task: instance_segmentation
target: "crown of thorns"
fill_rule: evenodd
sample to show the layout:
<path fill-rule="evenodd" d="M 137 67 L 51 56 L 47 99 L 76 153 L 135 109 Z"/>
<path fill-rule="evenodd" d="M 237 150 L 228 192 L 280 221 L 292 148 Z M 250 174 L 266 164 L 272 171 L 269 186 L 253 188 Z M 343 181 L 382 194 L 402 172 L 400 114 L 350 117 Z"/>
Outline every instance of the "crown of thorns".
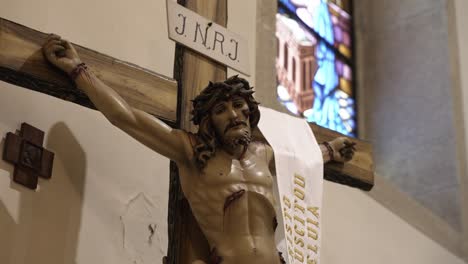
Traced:
<path fill-rule="evenodd" d="M 242 97 L 249 103 L 249 108 L 253 107 L 257 107 L 259 103 L 254 99 L 252 95 L 254 92 L 252 87 L 250 87 L 248 81 L 242 78 L 239 78 L 236 74 L 236 76 L 231 77 L 223 82 L 209 82 L 208 86 L 196 97 L 192 100 L 193 108 L 191 112 L 192 116 L 192 121 L 195 125 L 199 125 L 203 118 L 208 115 L 211 109 L 214 105 L 220 101 L 225 101 L 229 100 L 232 96 L 237 95 Z"/>

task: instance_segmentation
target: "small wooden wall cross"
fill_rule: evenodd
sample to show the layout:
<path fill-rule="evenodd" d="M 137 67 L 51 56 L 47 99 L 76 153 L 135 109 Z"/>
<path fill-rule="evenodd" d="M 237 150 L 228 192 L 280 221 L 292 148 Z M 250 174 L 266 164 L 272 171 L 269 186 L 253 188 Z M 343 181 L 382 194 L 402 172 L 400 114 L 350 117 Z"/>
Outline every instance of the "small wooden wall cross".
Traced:
<path fill-rule="evenodd" d="M 38 178 L 39 177 L 50 179 L 52 172 L 54 153 L 46 149 L 42 146 L 44 137 L 44 132 L 26 123 L 22 123 L 19 135 L 9 132 L 7 133 L 5 143 L 3 155 L 3 159 L 8 162 L 13 163 L 15 166 L 13 177 L 14 182 L 34 190 L 37 188 Z"/>

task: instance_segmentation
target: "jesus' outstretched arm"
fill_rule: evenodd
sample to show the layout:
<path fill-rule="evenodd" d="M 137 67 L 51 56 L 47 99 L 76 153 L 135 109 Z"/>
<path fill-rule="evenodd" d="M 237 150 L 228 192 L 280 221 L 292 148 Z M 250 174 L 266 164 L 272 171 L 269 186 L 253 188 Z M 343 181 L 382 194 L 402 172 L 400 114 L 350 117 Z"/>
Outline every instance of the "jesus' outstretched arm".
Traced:
<path fill-rule="evenodd" d="M 159 153 L 179 163 L 187 162 L 190 154 L 190 144 L 183 131 L 171 128 L 160 120 L 140 110 L 132 108 L 117 92 L 105 84 L 100 80 L 90 71 L 85 67 L 73 46 L 67 41 L 62 39 L 56 35 L 51 35 L 43 47 L 43 52 L 48 61 L 69 75 L 74 81 L 77 87 L 84 92 L 111 123 L 124 131 L 142 143 Z"/>

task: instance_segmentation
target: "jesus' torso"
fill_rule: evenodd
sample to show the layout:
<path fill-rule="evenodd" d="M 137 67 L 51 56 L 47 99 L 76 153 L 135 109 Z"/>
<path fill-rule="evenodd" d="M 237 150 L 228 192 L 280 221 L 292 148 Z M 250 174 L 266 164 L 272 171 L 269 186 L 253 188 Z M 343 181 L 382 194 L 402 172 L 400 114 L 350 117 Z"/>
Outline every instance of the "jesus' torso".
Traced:
<path fill-rule="evenodd" d="M 203 170 L 193 169 L 186 167 L 180 167 L 182 187 L 197 220 L 210 245 L 223 260 L 223 264 L 245 263 L 272 264 L 280 263 L 274 240 L 275 217 L 273 189 L 273 179 L 268 167 L 270 160 L 267 150 L 268 146 L 261 143 L 253 142 L 249 146 L 241 158 L 236 159 L 222 150 L 218 150 L 215 155 L 208 162 Z"/>

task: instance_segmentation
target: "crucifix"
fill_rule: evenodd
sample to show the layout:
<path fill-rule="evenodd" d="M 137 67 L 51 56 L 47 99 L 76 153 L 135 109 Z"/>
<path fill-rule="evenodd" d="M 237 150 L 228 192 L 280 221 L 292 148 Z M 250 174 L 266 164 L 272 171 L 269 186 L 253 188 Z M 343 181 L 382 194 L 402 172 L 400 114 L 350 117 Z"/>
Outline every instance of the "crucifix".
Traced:
<path fill-rule="evenodd" d="M 226 79 L 226 71 L 225 67 L 190 50 L 177 45 L 174 77 L 177 82 L 132 65 L 75 45 L 82 60 L 93 69 L 97 78 L 113 88 L 130 106 L 158 117 L 173 127 L 182 128 L 190 132 L 193 128 L 189 120 L 190 102 L 209 81 L 218 82 Z M 5 20 L 0 20 L 0 78 L 14 84 L 43 92 L 90 107 L 94 107 L 86 95 L 75 88 L 69 78 L 46 62 L 42 56 L 41 47 L 46 40 L 46 35 Z M 201 246 L 204 238 L 190 211 L 188 203 L 182 194 L 175 164 L 172 163 L 170 204 L 171 211 L 169 215 L 170 239 L 168 263 L 189 263 L 198 257 L 198 252 L 205 251 L 205 255 L 209 255 L 210 248 Z M 348 163 L 328 163 L 325 167 L 325 179 L 368 190 L 372 187 L 373 179 L 370 144 L 357 140 L 352 140 L 357 142 L 357 151 L 353 160 Z M 186 1 L 186 7 L 226 27 L 226 1 L 211 1 Z M 311 125 L 318 141 L 327 141 L 340 135 L 329 130 Z"/>

